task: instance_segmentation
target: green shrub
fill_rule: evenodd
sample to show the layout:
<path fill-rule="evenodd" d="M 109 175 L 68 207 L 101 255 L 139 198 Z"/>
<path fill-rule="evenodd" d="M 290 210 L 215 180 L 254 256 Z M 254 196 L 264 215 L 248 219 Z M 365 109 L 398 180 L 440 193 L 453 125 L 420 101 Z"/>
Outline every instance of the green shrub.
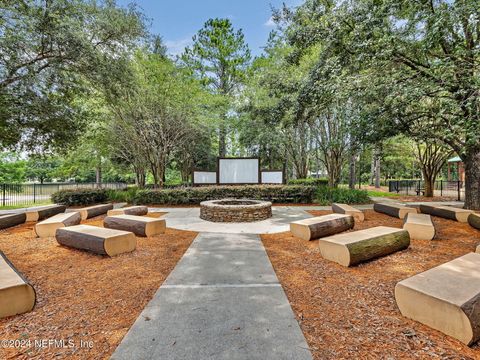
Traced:
<path fill-rule="evenodd" d="M 62 190 L 52 194 L 51 198 L 53 203 L 61 204 L 68 206 L 75 206 L 88 205 L 106 202 L 108 198 L 107 190 L 103 189 L 80 189 L 78 190 Z"/>
<path fill-rule="evenodd" d="M 245 198 L 262 200 L 266 200 L 278 203 L 311 203 L 315 194 L 315 187 L 309 186 L 273 185 L 250 185 L 248 186 L 219 186 L 197 187 L 168 189 L 154 190 L 139 190 L 131 203 L 138 204 L 198 204 L 203 201 L 210 200 L 228 198 Z"/>
<path fill-rule="evenodd" d="M 362 190 L 343 188 L 318 187 L 316 192 L 315 201 L 321 205 L 329 205 L 333 203 L 358 204 L 370 203 L 371 201 L 366 190 Z"/>
<path fill-rule="evenodd" d="M 290 185 L 319 186 L 327 186 L 328 184 L 328 179 L 324 178 L 306 178 L 302 179 L 292 179 L 288 180 L 288 184 Z"/>
<path fill-rule="evenodd" d="M 107 192 L 108 200 L 114 202 L 123 202 L 132 203 L 135 197 L 138 190 L 139 190 L 138 187 L 134 186 L 135 187 L 129 187 L 123 190 L 107 190 Z"/>

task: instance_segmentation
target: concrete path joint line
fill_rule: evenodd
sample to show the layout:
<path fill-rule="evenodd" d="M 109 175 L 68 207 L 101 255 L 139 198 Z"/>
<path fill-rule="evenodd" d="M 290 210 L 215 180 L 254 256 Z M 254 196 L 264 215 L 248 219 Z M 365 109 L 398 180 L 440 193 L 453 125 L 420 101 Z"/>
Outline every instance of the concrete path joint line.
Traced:
<path fill-rule="evenodd" d="M 206 284 L 172 285 L 167 284 L 162 286 L 162 288 L 167 288 L 186 289 L 188 288 L 192 289 L 203 288 L 247 288 L 270 287 L 281 287 L 280 283 L 267 283 L 263 284 Z"/>

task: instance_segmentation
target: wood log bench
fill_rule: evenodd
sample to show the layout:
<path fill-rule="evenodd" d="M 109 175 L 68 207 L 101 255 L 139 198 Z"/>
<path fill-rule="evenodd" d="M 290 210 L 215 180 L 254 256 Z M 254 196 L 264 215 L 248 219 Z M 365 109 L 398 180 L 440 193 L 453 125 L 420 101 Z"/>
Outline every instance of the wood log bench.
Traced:
<path fill-rule="evenodd" d="M 450 206 L 441 206 L 421 204 L 420 209 L 421 213 L 428 214 L 435 216 L 457 221 L 459 222 L 466 223 L 469 216 L 473 211 L 471 210 L 463 209 Z"/>
<path fill-rule="evenodd" d="M 56 239 L 58 243 L 62 245 L 92 252 L 98 254 L 112 256 L 128 252 L 134 251 L 136 247 L 136 238 L 133 233 L 119 230 L 109 229 L 87 225 L 76 225 L 57 229 L 56 234 Z"/>
<path fill-rule="evenodd" d="M 480 230 L 480 214 L 474 213 L 470 213 L 467 219 L 467 220 L 470 226 Z M 0 220 L 1 222 L 1 217 Z"/>
<path fill-rule="evenodd" d="M 34 288 L 18 270 L 14 266 L 8 259 L 3 252 L 0 251 L 0 318 L 16 315 L 30 311 L 34 308 L 36 300 L 36 296 Z"/>
<path fill-rule="evenodd" d="M 332 206 L 332 210 L 335 214 L 336 213 L 354 216 L 353 217 L 355 222 L 360 222 L 364 221 L 364 213 L 360 210 L 353 207 L 347 204 L 333 203 Z"/>
<path fill-rule="evenodd" d="M 129 207 L 120 208 L 116 209 L 108 210 L 107 214 L 108 216 L 121 215 L 138 215 L 136 216 L 146 215 L 148 212 L 148 207 L 146 206 L 131 206 Z"/>
<path fill-rule="evenodd" d="M 318 238 L 335 234 L 354 228 L 354 220 L 352 216 L 339 214 L 330 214 L 322 216 L 304 219 L 290 223 L 290 230 L 293 235 L 304 240 L 314 240 Z"/>
<path fill-rule="evenodd" d="M 153 236 L 164 233 L 166 228 L 166 223 L 164 219 L 154 218 L 141 216 L 129 215 L 116 215 L 112 216 L 107 216 L 104 220 L 104 226 L 108 228 L 127 231 L 133 232 L 136 236 L 147 237 Z"/>
<path fill-rule="evenodd" d="M 0 230 L 15 226 L 21 224 L 25 223 L 26 219 L 26 213 L 22 212 L 23 213 L 11 213 L 0 215 Z"/>
<path fill-rule="evenodd" d="M 375 203 L 374 206 L 374 211 L 386 214 L 390 216 L 402 219 L 409 213 L 417 213 L 417 209 L 412 207 L 408 207 L 404 205 L 400 204 L 390 203 Z"/>
<path fill-rule="evenodd" d="M 58 214 L 36 224 L 34 229 L 37 236 L 41 238 L 50 237 L 54 237 L 58 228 L 76 225 L 80 224 L 81 220 L 80 212 L 70 212 L 68 213 Z"/>
<path fill-rule="evenodd" d="M 336 262 L 344 266 L 350 266 L 408 248 L 410 244 L 410 238 L 407 230 L 389 227 L 380 226 L 372 228 L 345 233 L 323 238 L 319 240 L 319 245 L 322 257 L 328 260 Z"/>
<path fill-rule="evenodd" d="M 81 214 L 81 219 L 84 220 L 101 215 L 106 214 L 108 211 L 113 209 L 113 204 L 109 203 L 110 204 L 103 204 L 95 205 L 79 209 L 75 209 L 72 211 L 77 211 Z"/>
<path fill-rule="evenodd" d="M 395 299 L 402 315 L 431 327 L 457 339 L 468 345 L 472 344 L 480 338 L 480 253 L 470 253 L 399 282 L 395 288 Z"/>
<path fill-rule="evenodd" d="M 43 220 L 60 213 L 64 213 L 67 207 L 63 205 L 54 205 L 49 205 L 31 209 L 26 209 L 26 222 L 35 222 Z"/>
<path fill-rule="evenodd" d="M 403 229 L 408 231 L 411 239 L 422 240 L 432 240 L 435 235 L 435 228 L 430 216 L 431 215 L 423 214 L 410 213 L 405 216 L 404 221 Z"/>

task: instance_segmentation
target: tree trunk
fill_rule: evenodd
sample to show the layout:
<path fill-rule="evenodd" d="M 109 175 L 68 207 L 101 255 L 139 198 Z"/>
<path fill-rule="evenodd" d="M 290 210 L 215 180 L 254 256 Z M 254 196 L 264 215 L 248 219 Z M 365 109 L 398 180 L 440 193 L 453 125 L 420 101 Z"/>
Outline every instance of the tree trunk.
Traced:
<path fill-rule="evenodd" d="M 219 127 L 219 157 L 225 157 L 226 155 L 226 128 L 224 123 L 221 123 Z"/>
<path fill-rule="evenodd" d="M 425 193 L 425 197 L 433 197 L 434 195 L 434 181 L 436 181 L 432 178 L 425 175 L 427 174 L 424 174 Z M 423 189 L 419 189 L 420 192 Z"/>
<path fill-rule="evenodd" d="M 480 149 L 474 151 L 468 151 L 466 155 L 464 160 L 465 168 L 465 208 L 473 210 L 480 210 Z"/>
<path fill-rule="evenodd" d="M 349 175 L 349 188 L 351 189 L 355 189 L 356 179 L 356 157 L 355 153 L 351 152 L 353 153 L 350 156 Z"/>
<path fill-rule="evenodd" d="M 98 165 L 96 168 L 96 186 L 99 187 L 100 187 L 102 180 L 102 174 L 101 165 Z"/>
<path fill-rule="evenodd" d="M 376 160 L 375 177 L 375 188 L 380 188 L 380 156 L 379 152 L 377 152 L 376 156 Z"/>

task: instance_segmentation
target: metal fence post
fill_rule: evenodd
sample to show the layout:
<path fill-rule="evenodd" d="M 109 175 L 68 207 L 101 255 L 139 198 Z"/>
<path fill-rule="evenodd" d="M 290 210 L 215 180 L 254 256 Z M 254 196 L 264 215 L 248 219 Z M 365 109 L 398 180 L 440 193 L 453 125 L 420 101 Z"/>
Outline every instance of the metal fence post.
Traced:
<path fill-rule="evenodd" d="M 37 202 L 36 201 L 36 185 L 37 184 L 33 183 L 33 203 Z"/>
<path fill-rule="evenodd" d="M 3 193 L 2 206 L 6 206 L 6 184 L 3 184 L 3 191 L 2 191 Z"/>
<path fill-rule="evenodd" d="M 461 180 L 457 181 L 457 187 L 458 197 L 458 201 L 462 200 L 461 199 L 461 181 L 459 181 Z"/>
<path fill-rule="evenodd" d="M 443 180 L 440 180 L 440 193 L 441 191 L 440 195 L 443 196 Z"/>

